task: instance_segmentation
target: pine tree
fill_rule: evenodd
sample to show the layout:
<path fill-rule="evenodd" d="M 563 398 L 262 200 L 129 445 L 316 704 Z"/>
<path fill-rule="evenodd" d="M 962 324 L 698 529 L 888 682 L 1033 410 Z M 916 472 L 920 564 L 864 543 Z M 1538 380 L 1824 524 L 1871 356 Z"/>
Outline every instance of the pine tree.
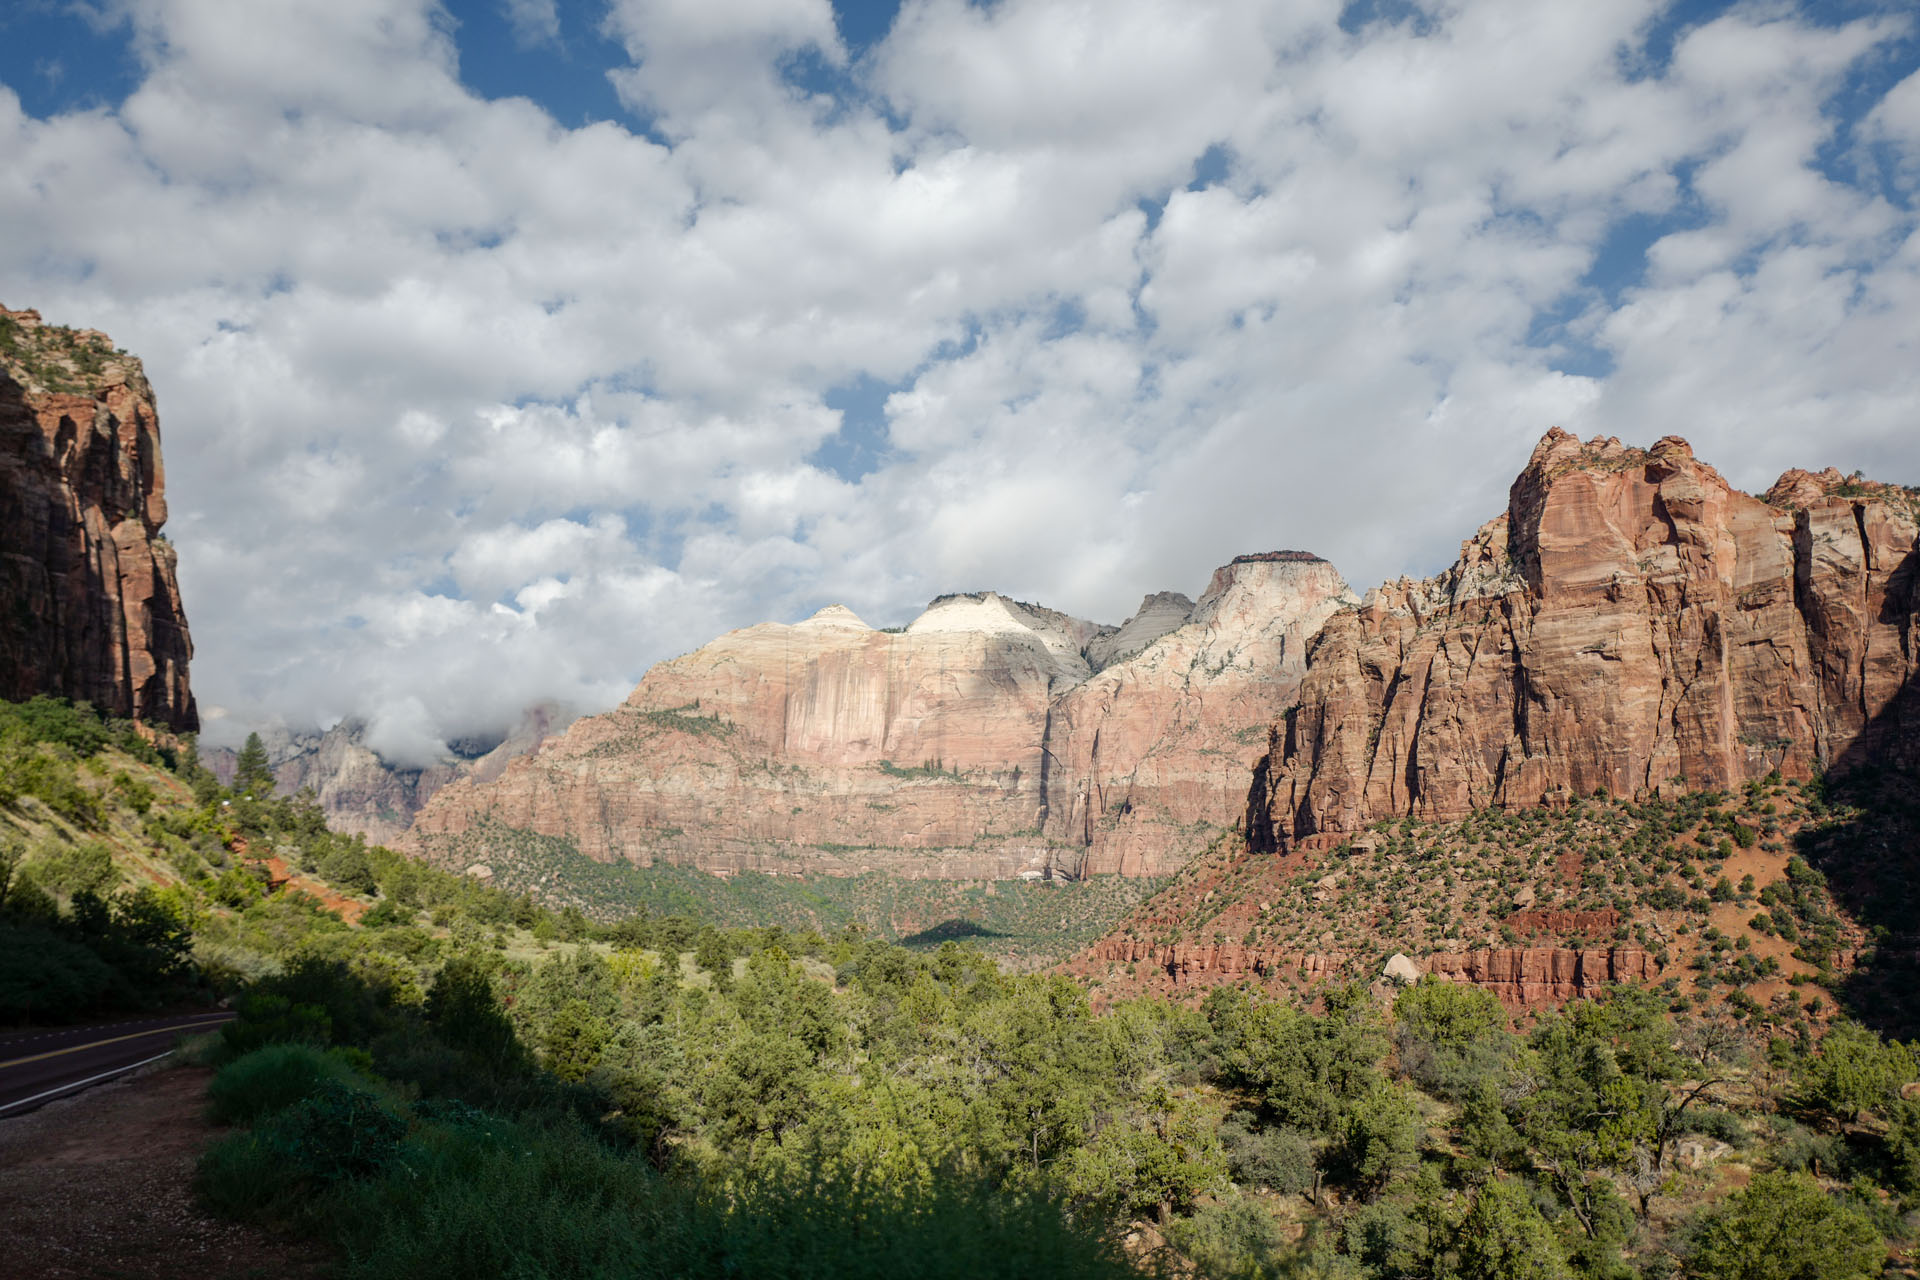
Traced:
<path fill-rule="evenodd" d="M 237 794 L 263 800 L 271 797 L 275 784 L 265 748 L 257 732 L 249 734 L 237 758 L 232 790 Z"/>

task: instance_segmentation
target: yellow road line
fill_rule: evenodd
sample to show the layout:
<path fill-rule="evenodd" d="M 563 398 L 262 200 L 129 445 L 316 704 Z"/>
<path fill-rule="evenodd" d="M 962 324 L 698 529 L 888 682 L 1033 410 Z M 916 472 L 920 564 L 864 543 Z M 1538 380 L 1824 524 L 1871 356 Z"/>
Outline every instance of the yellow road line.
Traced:
<path fill-rule="evenodd" d="M 198 1022 L 157 1028 L 47 1052 L 0 1063 L 0 1070 L 72 1053 L 152 1035 L 195 1029 L 207 1023 Z"/>

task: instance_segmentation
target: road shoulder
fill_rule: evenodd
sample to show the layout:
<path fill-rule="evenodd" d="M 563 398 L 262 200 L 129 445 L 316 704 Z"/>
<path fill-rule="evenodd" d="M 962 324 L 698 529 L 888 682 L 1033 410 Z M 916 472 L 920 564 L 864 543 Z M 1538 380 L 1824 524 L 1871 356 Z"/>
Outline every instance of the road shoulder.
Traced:
<path fill-rule="evenodd" d="M 251 1227 L 219 1220 L 198 1207 L 191 1188 L 197 1154 L 221 1132 L 204 1119 L 204 1093 L 211 1071 L 193 1066 L 144 1071 L 48 1104 L 24 1116 L 0 1121 L 0 1221 L 8 1222 L 8 1274 L 21 1280 L 77 1280 L 110 1276 L 138 1280 L 220 1280 L 251 1275 L 318 1279 L 330 1273 L 326 1254 L 312 1246 L 278 1239 Z"/>

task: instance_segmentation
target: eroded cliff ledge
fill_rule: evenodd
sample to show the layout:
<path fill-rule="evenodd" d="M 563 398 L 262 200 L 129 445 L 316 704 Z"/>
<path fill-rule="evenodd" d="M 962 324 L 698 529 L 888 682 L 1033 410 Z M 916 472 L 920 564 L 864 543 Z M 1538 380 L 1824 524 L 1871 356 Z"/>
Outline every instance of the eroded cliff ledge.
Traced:
<path fill-rule="evenodd" d="M 1916 492 L 1839 475 L 1790 472 L 1761 500 L 1736 491 L 1675 436 L 1642 450 L 1608 439 L 1584 443 L 1557 429 L 1545 436 L 1511 489 L 1508 510 L 1470 538 L 1453 568 L 1431 580 L 1391 582 L 1329 620 L 1312 648 L 1297 707 L 1276 724 L 1249 803 L 1248 838 L 1255 849 L 1326 845 L 1385 816 L 1451 819 L 1488 806 L 1513 810 L 1601 791 L 1620 797 L 1727 787 L 1777 771 L 1790 779 L 1860 760 L 1911 760 L 1920 720 L 1916 687 Z"/>
<path fill-rule="evenodd" d="M 36 312 L 0 309 L 0 603 L 0 695 L 14 701 L 42 693 L 86 700 L 107 713 L 190 732 L 199 726 L 187 673 L 192 647 L 176 581 L 174 550 L 160 533 L 167 516 L 158 422 L 152 390 L 137 359 L 116 350 L 103 334 L 44 325 Z"/>
<path fill-rule="evenodd" d="M 456 781 L 433 795 L 405 845 L 447 865 L 465 866 L 517 856 L 500 829 L 569 838 L 590 858 L 686 863 L 709 871 L 886 872 L 908 876 L 1002 878 L 1025 874 L 1161 874 L 1178 867 L 1244 812 L 1248 772 L 1265 745 L 1268 723 L 1295 696 L 1309 640 L 1330 613 L 1354 600 L 1337 573 L 1317 556 L 1246 556 L 1219 570 L 1197 604 L 1170 592 L 1152 596 L 1117 630 L 989 593 L 942 596 L 902 631 L 878 631 L 837 605 L 797 624 L 751 626 L 651 670 L 620 709 L 584 719 L 491 782 Z"/>

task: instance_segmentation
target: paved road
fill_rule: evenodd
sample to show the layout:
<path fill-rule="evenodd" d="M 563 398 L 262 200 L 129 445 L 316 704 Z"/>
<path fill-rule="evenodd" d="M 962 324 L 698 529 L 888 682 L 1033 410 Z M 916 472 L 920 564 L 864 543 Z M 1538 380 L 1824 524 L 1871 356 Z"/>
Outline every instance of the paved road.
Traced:
<path fill-rule="evenodd" d="M 23 1113 L 27 1110 L 165 1055 L 181 1033 L 217 1027 L 235 1016 L 228 1011 L 216 1011 L 132 1019 L 80 1027 L 0 1033 L 0 1119 Z"/>

